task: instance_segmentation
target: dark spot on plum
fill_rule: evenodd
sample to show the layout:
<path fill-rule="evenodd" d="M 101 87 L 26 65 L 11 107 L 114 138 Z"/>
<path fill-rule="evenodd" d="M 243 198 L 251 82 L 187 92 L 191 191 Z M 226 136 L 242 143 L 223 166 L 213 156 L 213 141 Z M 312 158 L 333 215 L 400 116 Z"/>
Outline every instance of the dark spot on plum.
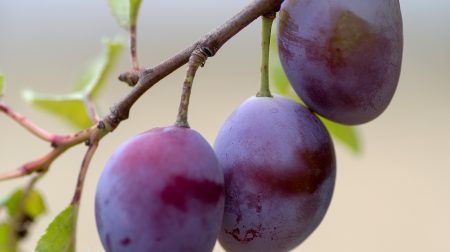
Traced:
<path fill-rule="evenodd" d="M 223 185 L 206 179 L 200 180 L 191 179 L 181 176 L 175 176 L 161 192 L 160 197 L 163 202 L 168 205 L 171 205 L 182 211 L 186 211 L 186 202 L 191 199 L 197 200 L 203 203 L 214 205 L 218 202 L 223 192 Z"/>
<path fill-rule="evenodd" d="M 332 145 L 327 144 L 323 144 L 318 149 L 310 151 L 304 151 L 300 153 L 300 157 L 308 168 L 308 172 L 304 175 L 304 179 L 302 184 L 301 191 L 305 191 L 309 193 L 314 193 L 317 189 L 330 175 L 334 166 L 334 151 Z"/>
<path fill-rule="evenodd" d="M 253 229 L 246 230 L 245 234 L 244 235 L 242 239 L 240 236 L 240 230 L 239 228 L 235 228 L 231 231 L 224 229 L 225 233 L 229 234 L 230 235 L 236 240 L 242 243 L 247 243 L 255 239 L 256 238 L 261 237 L 260 230 L 261 232 L 261 225 L 257 225 L 259 226 L 255 229 L 251 228 Z"/>
<path fill-rule="evenodd" d="M 238 228 L 236 228 L 231 231 L 231 232 L 225 229 L 225 233 L 226 233 L 230 235 L 235 239 L 239 241 L 240 241 L 240 229 Z"/>
<path fill-rule="evenodd" d="M 225 180 L 225 184 L 230 185 L 225 188 L 225 199 L 224 212 L 230 214 L 234 214 L 236 217 L 236 223 L 239 224 L 242 220 L 242 213 L 240 207 L 240 203 L 241 199 L 240 199 L 242 195 L 239 189 L 239 187 L 236 183 L 233 178 L 234 177 L 233 172 L 225 172 L 224 176 Z"/>
<path fill-rule="evenodd" d="M 120 241 L 121 245 L 125 247 L 129 245 L 131 243 L 131 239 L 128 237 L 126 237 Z"/>
<path fill-rule="evenodd" d="M 248 230 L 247 229 L 244 240 L 246 242 L 252 241 L 254 238 L 261 237 L 260 233 L 259 232 L 259 231 L 252 229 Z"/>
<path fill-rule="evenodd" d="M 267 186 L 270 190 L 279 192 L 290 195 L 290 194 L 305 193 L 311 194 L 315 192 L 330 175 L 334 166 L 334 151 L 331 144 L 324 144 L 315 150 L 305 151 L 306 150 L 299 151 L 298 155 L 301 166 L 295 168 L 288 172 L 275 168 L 258 169 L 257 167 L 253 168 L 255 174 L 254 178 L 257 182 Z"/>

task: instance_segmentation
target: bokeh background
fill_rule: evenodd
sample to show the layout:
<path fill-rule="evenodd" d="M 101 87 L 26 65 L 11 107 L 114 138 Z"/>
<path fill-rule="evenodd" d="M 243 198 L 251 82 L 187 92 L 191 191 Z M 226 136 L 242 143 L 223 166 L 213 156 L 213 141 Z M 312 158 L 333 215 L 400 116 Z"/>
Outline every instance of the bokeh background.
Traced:
<path fill-rule="evenodd" d="M 338 169 L 336 190 L 328 214 L 318 229 L 295 251 L 343 251 L 347 252 L 414 251 L 450 252 L 450 28 L 450 2 L 446 0 L 402 0 L 405 44 L 402 74 L 397 92 L 388 110 L 375 121 L 357 128 L 364 144 L 362 154 L 356 155 L 336 142 Z M 21 92 L 27 88 L 50 93 L 66 93 L 71 91 L 74 83 L 86 64 L 102 52 L 101 38 L 106 37 L 126 36 L 109 12 L 106 0 L 97 1 L 87 0 L 39 1 L 21 0 L 11 1 L 1 0 L 0 5 L 0 72 L 5 74 L 7 87 L 4 101 L 49 131 L 68 134 L 74 130 L 56 118 L 33 108 L 21 98 Z M 189 123 L 213 144 L 217 132 L 226 117 L 244 100 L 256 92 L 259 81 L 259 22 L 255 22 L 225 45 L 199 72 L 194 84 Z M 151 66 L 184 48 L 230 17 L 245 5 L 247 1 L 230 0 L 226 1 L 208 0 L 181 1 L 143 0 L 139 23 L 139 53 L 142 66 Z M 172 124 L 175 120 L 185 67 L 162 81 L 142 97 L 133 108 L 130 117 L 115 132 L 104 139 L 92 162 L 83 196 L 78 229 L 78 251 L 89 252 L 104 251 L 97 236 L 93 211 L 95 186 L 104 164 L 116 146 L 131 136 L 154 127 Z M 47 176 L 39 183 L 38 188 L 45 193 L 49 209 L 45 217 L 40 220 L 23 247 L 23 251 L 33 251 L 34 245 L 49 223 L 70 201 L 85 147 L 79 146 L 67 152 L 55 162 Z M 49 146 L 35 138 L 4 116 L 0 114 L 0 171 L 10 170 L 49 151 Z M 103 113 L 130 88 L 112 78 L 100 99 L 100 106 Z M 19 179 L 0 184 L 0 195 L 4 195 L 28 180 Z M 128 54 L 124 53 L 115 75 L 129 68 Z M 223 251 L 218 246 L 214 251 Z"/>

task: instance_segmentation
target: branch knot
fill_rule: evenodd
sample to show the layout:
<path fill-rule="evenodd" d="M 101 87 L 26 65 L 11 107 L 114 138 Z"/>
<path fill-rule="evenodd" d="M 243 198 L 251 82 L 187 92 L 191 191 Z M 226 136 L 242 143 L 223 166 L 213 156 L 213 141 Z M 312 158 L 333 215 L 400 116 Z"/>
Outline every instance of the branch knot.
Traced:
<path fill-rule="evenodd" d="M 211 53 L 207 47 L 197 47 L 191 54 L 190 58 L 189 59 L 189 65 L 192 65 L 196 67 L 200 66 L 204 66 L 205 63 Z"/>

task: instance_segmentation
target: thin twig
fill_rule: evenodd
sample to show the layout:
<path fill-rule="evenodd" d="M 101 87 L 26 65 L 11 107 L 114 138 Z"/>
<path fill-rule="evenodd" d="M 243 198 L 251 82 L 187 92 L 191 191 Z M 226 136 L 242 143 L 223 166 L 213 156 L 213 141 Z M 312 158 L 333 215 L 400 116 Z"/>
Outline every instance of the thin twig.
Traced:
<path fill-rule="evenodd" d="M 68 148 L 66 147 L 59 147 L 61 148 L 56 148 L 51 151 L 45 155 L 37 159 L 27 163 L 23 165 L 19 168 L 15 170 L 2 173 L 0 173 L 0 182 L 11 179 L 25 176 L 38 171 L 46 171 L 52 162 Z"/>
<path fill-rule="evenodd" d="M 20 125 L 31 133 L 41 139 L 48 142 L 52 142 L 54 140 L 55 136 L 55 135 L 50 133 L 36 125 L 30 121 L 24 116 L 20 114 L 15 111 L 10 107 L 3 103 L 0 103 L 0 111 L 2 112 L 11 118 Z"/>
<path fill-rule="evenodd" d="M 129 34 L 130 36 L 130 51 L 132 66 L 134 71 L 138 72 L 139 70 L 139 66 L 137 54 L 137 28 L 135 24 L 130 26 Z"/>
<path fill-rule="evenodd" d="M 95 142 L 91 143 L 83 159 L 78 178 L 76 187 L 71 204 L 72 205 L 78 205 L 80 201 L 84 184 L 85 179 L 89 166 L 89 165 L 96 150 L 98 146 L 98 141 L 93 141 Z"/>
<path fill-rule="evenodd" d="M 100 121 L 100 117 L 99 117 L 95 107 L 95 105 L 91 98 L 87 95 L 86 94 L 83 98 L 87 111 L 93 124 L 96 124 Z"/>

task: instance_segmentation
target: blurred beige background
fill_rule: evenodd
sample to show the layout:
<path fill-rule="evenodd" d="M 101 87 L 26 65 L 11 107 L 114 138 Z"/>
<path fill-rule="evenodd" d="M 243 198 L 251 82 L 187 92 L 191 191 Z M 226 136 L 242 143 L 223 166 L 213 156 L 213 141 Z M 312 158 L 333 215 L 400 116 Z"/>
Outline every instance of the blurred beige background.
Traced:
<path fill-rule="evenodd" d="M 446 0 L 401 0 L 404 22 L 405 47 L 402 75 L 396 95 L 388 110 L 378 119 L 359 128 L 364 148 L 362 155 L 356 156 L 336 142 L 338 165 L 337 185 L 331 206 L 322 224 L 296 251 L 310 252 L 331 251 L 360 252 L 400 251 L 419 252 L 427 251 L 440 252 L 450 251 L 450 28 L 450 2 Z M 26 88 L 52 93 L 69 92 L 84 65 L 101 52 L 101 37 L 114 37 L 118 34 L 125 35 L 110 14 L 105 0 L 98 1 L 86 0 L 41 1 L 21 0 L 11 1 L 1 0 L 0 5 L 0 71 L 6 75 L 7 93 L 6 102 L 46 129 L 59 133 L 70 133 L 72 129 L 58 120 L 27 105 L 21 98 L 21 91 Z M 221 124 L 237 105 L 256 92 L 259 79 L 259 22 L 256 22 L 232 39 L 215 57 L 208 60 L 205 68 L 201 69 L 195 82 L 190 113 L 190 124 L 212 143 Z M 208 0 L 182 1 L 144 0 L 139 21 L 139 53 L 142 66 L 151 66 L 184 48 L 237 12 L 247 1 L 230 0 L 226 1 Z M 160 82 L 134 106 L 129 120 L 124 122 L 115 132 L 104 139 L 92 162 L 85 188 L 78 231 L 78 251 L 99 252 L 104 251 L 97 237 L 93 211 L 96 182 L 106 160 L 117 145 L 129 137 L 150 128 L 172 124 L 175 120 L 184 72 L 184 68 Z M 37 240 L 53 217 L 69 203 L 85 147 L 79 145 L 59 158 L 38 188 L 46 193 L 49 210 L 45 217 L 39 220 L 22 251 L 32 251 Z M 47 152 L 49 148 L 47 144 L 37 140 L 4 116 L 0 114 L 0 171 L 10 170 Z M 126 92 L 128 87 L 112 78 L 100 101 L 101 109 L 106 113 L 109 106 Z M 27 180 L 20 179 L 0 184 L 0 195 L 4 195 Z M 116 75 L 129 67 L 128 55 L 123 54 L 121 63 L 116 70 Z"/>

